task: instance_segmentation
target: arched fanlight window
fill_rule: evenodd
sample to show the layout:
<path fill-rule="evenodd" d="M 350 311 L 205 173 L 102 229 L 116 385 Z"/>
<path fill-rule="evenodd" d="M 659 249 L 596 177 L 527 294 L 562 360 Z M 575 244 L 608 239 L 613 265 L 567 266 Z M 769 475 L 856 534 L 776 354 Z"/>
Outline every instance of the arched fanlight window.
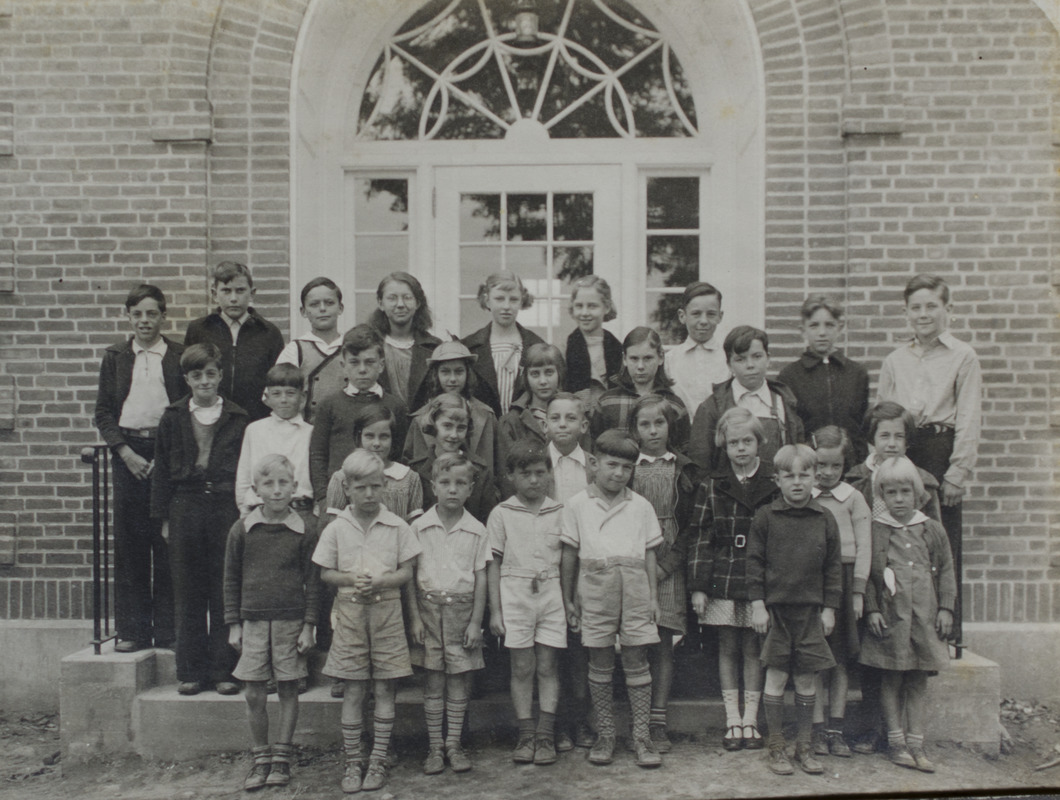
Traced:
<path fill-rule="evenodd" d="M 667 42 L 651 23 L 623 0 L 431 0 L 386 43 L 369 79 L 360 110 L 358 136 L 370 140 L 502 139 L 517 125 L 543 128 L 551 138 L 689 137 L 698 134 L 695 107 L 682 68 Z"/>

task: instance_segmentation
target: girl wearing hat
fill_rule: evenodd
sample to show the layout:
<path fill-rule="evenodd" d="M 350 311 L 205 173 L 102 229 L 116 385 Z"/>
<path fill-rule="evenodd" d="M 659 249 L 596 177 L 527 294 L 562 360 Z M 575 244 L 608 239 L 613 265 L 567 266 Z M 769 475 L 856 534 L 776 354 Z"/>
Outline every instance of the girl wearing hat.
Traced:
<path fill-rule="evenodd" d="M 497 422 L 493 409 L 474 396 L 477 380 L 473 366 L 478 358 L 461 341 L 454 340 L 440 343 L 427 360 L 427 372 L 423 382 L 426 396 L 424 404 L 411 415 L 409 432 L 406 439 L 402 460 L 410 464 L 420 460 L 432 449 L 434 437 L 424 432 L 425 415 L 430 400 L 442 394 L 459 395 L 468 401 L 471 414 L 471 430 L 467 453 L 491 468 L 496 475 L 498 460 L 496 428 Z"/>

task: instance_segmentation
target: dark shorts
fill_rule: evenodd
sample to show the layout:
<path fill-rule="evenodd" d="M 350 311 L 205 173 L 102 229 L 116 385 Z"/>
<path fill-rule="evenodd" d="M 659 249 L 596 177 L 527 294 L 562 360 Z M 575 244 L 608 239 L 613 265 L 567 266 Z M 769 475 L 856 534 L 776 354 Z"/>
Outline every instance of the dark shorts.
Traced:
<path fill-rule="evenodd" d="M 845 562 L 842 566 L 842 593 L 840 607 L 835 614 L 835 626 L 832 633 L 826 638 L 833 656 L 837 663 L 856 663 L 860 650 L 860 644 L 857 620 L 855 616 L 853 605 L 853 592 L 852 588 L 854 564 Z"/>
<path fill-rule="evenodd" d="M 760 659 L 764 665 L 790 673 L 805 672 L 816 672 L 834 667 L 836 662 L 826 641 L 820 615 L 820 606 L 801 605 L 777 605 L 769 607 L 770 627 L 762 647 Z"/>

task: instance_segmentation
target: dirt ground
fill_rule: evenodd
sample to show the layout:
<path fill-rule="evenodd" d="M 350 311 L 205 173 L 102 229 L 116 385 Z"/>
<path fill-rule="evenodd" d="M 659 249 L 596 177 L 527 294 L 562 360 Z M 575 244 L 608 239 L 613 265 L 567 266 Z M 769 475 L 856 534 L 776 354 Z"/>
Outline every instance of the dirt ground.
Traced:
<path fill-rule="evenodd" d="M 420 767 L 425 743 L 418 740 L 398 741 L 401 760 L 392 773 L 388 787 L 373 795 L 379 800 L 423 798 L 433 800 L 476 800 L 488 798 L 573 798 L 580 800 L 617 800 L 748 797 L 792 795 L 911 794 L 917 796 L 956 792 L 978 795 L 1038 792 L 1060 787 L 1060 766 L 1037 771 L 1033 768 L 1060 757 L 1060 702 L 1004 701 L 1000 717 L 1011 738 L 1000 758 L 990 759 L 952 743 L 930 743 L 929 754 L 939 767 L 936 774 L 928 775 L 900 769 L 878 755 L 847 759 L 825 758 L 826 775 L 778 777 L 768 771 L 761 752 L 724 753 L 719 744 L 720 730 L 702 738 L 679 737 L 660 770 L 638 769 L 620 743 L 613 766 L 591 767 L 579 749 L 565 755 L 552 767 L 515 766 L 510 763 L 511 732 L 495 738 L 481 734 L 470 739 L 474 770 L 466 775 L 423 776 Z M 15 798 L 77 798 L 81 800 L 196 800 L 200 798 L 255 797 L 265 800 L 340 798 L 341 758 L 339 752 L 302 749 L 290 787 L 244 795 L 240 787 L 249 763 L 244 753 L 226 753 L 179 763 L 148 762 L 135 758 L 98 761 L 63 772 L 60 755 L 59 720 L 55 714 L 0 716 L 0 796 Z"/>

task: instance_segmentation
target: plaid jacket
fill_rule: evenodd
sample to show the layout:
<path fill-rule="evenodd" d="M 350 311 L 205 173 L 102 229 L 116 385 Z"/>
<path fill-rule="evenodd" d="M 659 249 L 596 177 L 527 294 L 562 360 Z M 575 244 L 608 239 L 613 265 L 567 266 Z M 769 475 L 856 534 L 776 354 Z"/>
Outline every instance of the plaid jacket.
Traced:
<path fill-rule="evenodd" d="M 617 428 L 628 431 L 631 414 L 639 396 L 631 384 L 612 379 L 613 386 L 600 396 L 591 412 L 590 429 L 593 442 L 604 431 L 613 428 Z M 673 409 L 677 417 L 669 432 L 669 446 L 676 453 L 686 453 L 691 429 L 691 423 L 689 413 L 683 402 L 670 388 L 656 385 L 652 391 L 667 401 Z"/>
<path fill-rule="evenodd" d="M 716 472 L 701 483 L 697 492 L 690 523 L 690 545 L 688 555 L 688 592 L 702 591 L 711 597 L 736 600 L 748 600 L 746 580 L 747 537 L 755 511 L 779 495 L 770 465 L 762 463 L 754 476 L 742 487 L 730 467 Z"/>

